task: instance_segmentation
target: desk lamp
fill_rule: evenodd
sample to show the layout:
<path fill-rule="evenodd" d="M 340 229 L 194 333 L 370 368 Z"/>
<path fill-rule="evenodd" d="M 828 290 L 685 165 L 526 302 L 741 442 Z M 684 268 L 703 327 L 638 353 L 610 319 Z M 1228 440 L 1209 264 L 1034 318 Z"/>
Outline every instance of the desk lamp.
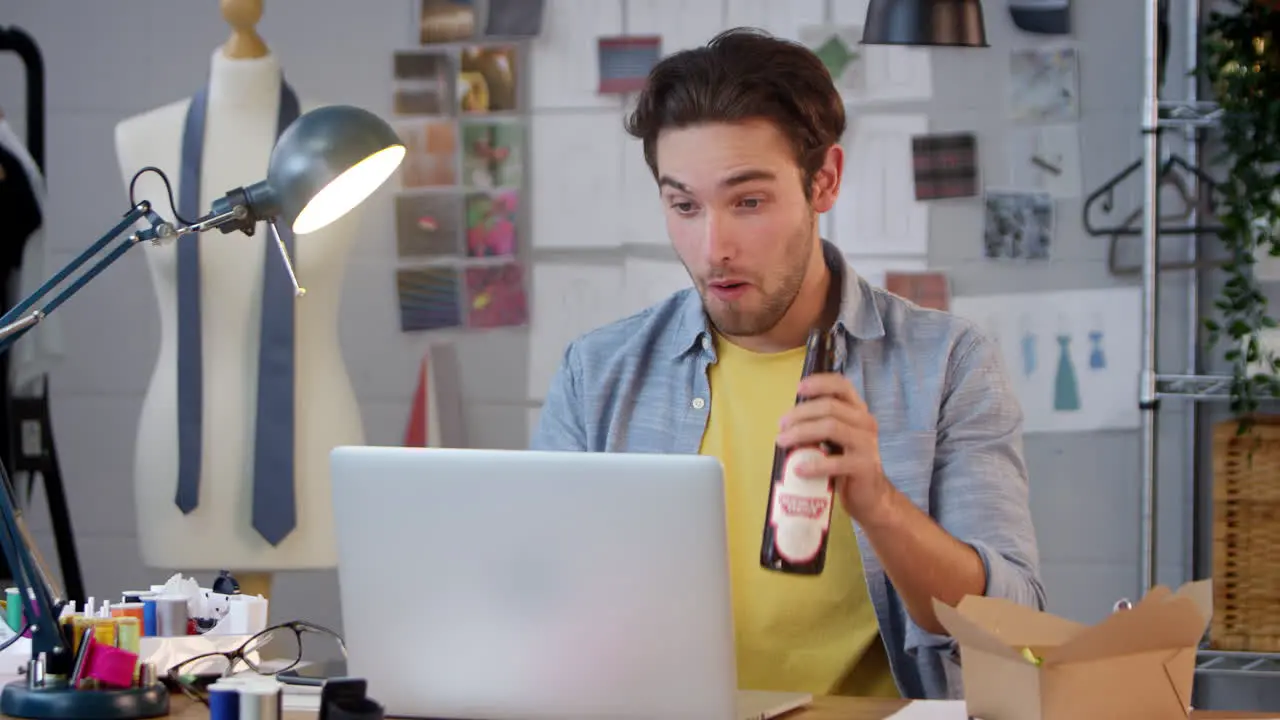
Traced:
<path fill-rule="evenodd" d="M 870 0 L 861 44 L 886 45 L 975 47 L 987 47 L 984 22 L 980 0 Z"/>
<path fill-rule="evenodd" d="M 0 353 L 9 350 L 15 341 L 138 243 L 195 242 L 194 234 L 217 228 L 226 234 L 237 230 L 252 236 L 257 221 L 267 222 L 293 281 L 296 297 L 303 294 L 275 225 L 282 220 L 299 236 L 316 231 L 334 221 L 364 201 L 395 172 L 407 151 L 392 128 L 375 114 L 350 106 L 325 106 L 301 115 L 282 133 L 271 153 L 266 180 L 232 190 L 214 203 L 209 213 L 192 221 L 178 218 L 168 177 L 156 167 L 142 168 L 130 182 L 131 208 L 111 230 L 29 296 L 0 317 Z M 4 468 L 0 464 L 0 480 L 6 487 L 0 494 L 0 540 L 30 626 L 33 667 L 44 669 L 5 686 L 0 694 L 0 713 L 12 717 L 51 720 L 58 718 L 89 718 L 95 720 L 127 720 L 165 715 L 169 709 L 169 692 L 154 679 L 149 686 L 120 689 L 75 689 L 66 681 L 72 671 L 72 638 L 66 637 L 57 619 L 66 601 L 45 571 L 19 512 Z M 164 181 L 177 225 L 160 218 L 148 201 L 134 202 L 131 189 L 139 176 L 148 171 L 156 172 Z M 141 219 L 149 226 L 125 238 L 40 308 L 32 309 L 78 269 Z"/>

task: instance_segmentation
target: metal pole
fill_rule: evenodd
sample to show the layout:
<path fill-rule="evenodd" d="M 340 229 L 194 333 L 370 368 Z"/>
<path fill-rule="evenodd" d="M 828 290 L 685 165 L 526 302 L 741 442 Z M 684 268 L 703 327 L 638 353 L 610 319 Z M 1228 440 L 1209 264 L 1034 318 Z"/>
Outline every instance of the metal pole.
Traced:
<path fill-rule="evenodd" d="M 1183 543 L 1184 581 L 1197 579 L 1196 556 L 1198 510 L 1196 500 L 1199 496 L 1196 486 L 1198 482 L 1200 407 L 1196 401 L 1189 400 L 1186 409 L 1186 427 L 1184 460 L 1185 496 L 1182 528 L 1184 534 Z M 1200 337 L 1199 270 L 1192 270 L 1187 279 L 1188 340 L 1187 344 L 1186 375 L 1200 375 L 1198 346 Z M 1199 63 L 1200 0 L 1186 0 L 1185 22 L 1187 27 L 1185 55 L 1186 68 L 1195 69 Z M 1193 166 L 1200 167 L 1198 124 L 1188 124 L 1185 131 L 1187 156 Z M 1202 188 L 1197 175 L 1190 172 L 1190 196 L 1196 202 L 1185 222 L 1194 227 L 1201 221 L 1198 212 Z M 1199 98 L 1199 79 L 1194 72 L 1188 74 L 1184 99 L 1195 107 Z M 1194 266 L 1198 258 L 1199 234 L 1190 234 L 1188 238 L 1188 261 Z"/>
<path fill-rule="evenodd" d="M 1157 428 L 1156 365 L 1159 250 L 1158 240 L 1159 121 L 1158 86 L 1159 53 L 1158 42 L 1159 0 L 1147 0 L 1145 14 L 1142 122 L 1143 144 L 1143 181 L 1144 187 L 1142 225 L 1143 249 L 1143 315 L 1140 386 L 1141 440 L 1141 461 L 1142 483 L 1140 491 L 1141 527 L 1139 556 L 1141 573 L 1138 597 L 1144 597 L 1147 591 L 1155 585 L 1157 524 L 1156 446 Z"/>

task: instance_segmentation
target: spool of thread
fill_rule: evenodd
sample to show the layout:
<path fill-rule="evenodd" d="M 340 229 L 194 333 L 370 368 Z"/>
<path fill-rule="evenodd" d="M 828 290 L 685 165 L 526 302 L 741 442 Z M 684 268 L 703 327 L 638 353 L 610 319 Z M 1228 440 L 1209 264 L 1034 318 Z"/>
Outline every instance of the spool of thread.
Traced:
<path fill-rule="evenodd" d="M 240 704 L 239 683 L 229 678 L 224 678 L 216 681 L 208 687 L 208 696 L 210 715 L 210 720 L 239 720 L 240 714 Z"/>
<path fill-rule="evenodd" d="M 124 603 L 111 606 L 111 615 L 114 617 L 131 617 L 136 619 L 141 627 L 144 620 L 144 608 L 142 602 Z"/>
<path fill-rule="evenodd" d="M 23 626 L 23 610 L 19 590 L 13 587 L 5 589 L 6 601 L 6 624 L 15 632 L 21 631 Z"/>
<path fill-rule="evenodd" d="M 130 616 L 113 618 L 117 627 L 116 646 L 120 648 L 136 654 L 140 654 L 141 624 L 138 618 Z"/>
<path fill-rule="evenodd" d="M 142 631 L 144 636 L 155 636 L 158 634 L 157 629 L 157 605 L 154 597 L 142 598 L 143 612 L 143 627 Z"/>
<path fill-rule="evenodd" d="M 114 618 L 100 618 L 92 618 L 93 634 L 95 642 L 112 647 L 117 646 L 117 626 Z"/>
<path fill-rule="evenodd" d="M 155 598 L 156 635 L 164 637 L 181 636 L 188 636 L 188 617 L 187 600 L 180 596 L 161 596 Z"/>
<path fill-rule="evenodd" d="M 237 720 L 281 720 L 282 710 L 282 694 L 279 682 L 272 680 L 256 681 L 243 683 L 238 689 L 239 697 L 239 716 Z"/>

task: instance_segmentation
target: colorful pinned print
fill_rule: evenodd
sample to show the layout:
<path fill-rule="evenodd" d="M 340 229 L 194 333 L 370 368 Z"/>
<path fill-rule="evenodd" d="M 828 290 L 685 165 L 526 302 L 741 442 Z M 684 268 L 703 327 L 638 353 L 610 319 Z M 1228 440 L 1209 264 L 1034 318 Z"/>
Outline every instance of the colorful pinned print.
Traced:
<path fill-rule="evenodd" d="M 419 30 L 419 40 L 421 44 L 428 44 L 458 42 L 474 37 L 476 32 L 476 12 L 472 0 L 421 0 L 420 5 Z"/>
<path fill-rule="evenodd" d="M 618 94 L 635 93 L 642 89 L 651 70 L 661 57 L 661 38 L 657 36 L 626 36 L 622 37 L 603 37 L 598 40 L 599 88 L 600 94 Z"/>
<path fill-rule="evenodd" d="M 494 188 L 517 187 L 521 184 L 523 155 L 524 128 L 521 123 L 509 121 L 490 121 L 486 122 L 469 122 L 463 126 L 463 184 L 472 187 L 489 189 Z"/>
<path fill-rule="evenodd" d="M 481 113 L 512 112 L 518 110 L 517 89 L 517 54 L 514 46 L 476 46 L 464 48 L 461 52 L 459 80 L 458 84 L 459 106 L 462 113 Z"/>
<path fill-rule="evenodd" d="M 522 266 L 518 263 L 513 262 L 500 265 L 467 268 L 465 272 L 467 296 L 468 326 L 472 328 L 491 328 L 527 325 L 528 313 Z"/>
<path fill-rule="evenodd" d="M 451 120 L 414 120 L 397 122 L 396 130 L 406 148 L 406 154 L 400 169 L 402 187 L 407 189 L 429 187 L 451 186 L 457 184 L 457 161 L 456 154 L 458 142 L 456 126 Z"/>
<path fill-rule="evenodd" d="M 431 330 L 460 327 L 463 319 L 459 301 L 460 293 L 458 273 L 456 269 L 445 267 L 397 270 L 397 281 L 401 327 L 404 332 Z"/>
<path fill-rule="evenodd" d="M 396 233 L 398 255 L 403 258 L 455 257 L 460 254 L 462 230 L 463 204 L 461 196 L 451 193 L 400 194 L 395 199 Z"/>
<path fill-rule="evenodd" d="M 517 234 L 517 217 L 519 194 L 516 190 L 491 193 L 477 193 L 468 195 L 466 199 L 466 254 L 473 258 L 480 258 L 514 256 L 516 252 Z"/>

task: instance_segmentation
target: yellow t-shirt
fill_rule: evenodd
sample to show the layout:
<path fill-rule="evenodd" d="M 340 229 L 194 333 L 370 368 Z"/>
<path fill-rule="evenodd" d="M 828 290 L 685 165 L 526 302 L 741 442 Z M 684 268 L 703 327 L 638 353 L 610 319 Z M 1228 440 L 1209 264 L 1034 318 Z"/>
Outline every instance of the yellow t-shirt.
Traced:
<path fill-rule="evenodd" d="M 795 576 L 761 568 L 759 560 L 765 512 L 769 496 L 774 445 L 782 416 L 793 407 L 805 352 L 803 347 L 775 354 L 753 353 L 717 337 L 718 362 L 710 367 L 711 410 L 699 453 L 717 457 L 724 465 L 733 606 L 739 687 L 743 689 L 792 691 L 818 694 L 898 697 L 867 588 L 852 523 L 838 502 L 834 505 L 824 572 L 817 576 Z"/>

